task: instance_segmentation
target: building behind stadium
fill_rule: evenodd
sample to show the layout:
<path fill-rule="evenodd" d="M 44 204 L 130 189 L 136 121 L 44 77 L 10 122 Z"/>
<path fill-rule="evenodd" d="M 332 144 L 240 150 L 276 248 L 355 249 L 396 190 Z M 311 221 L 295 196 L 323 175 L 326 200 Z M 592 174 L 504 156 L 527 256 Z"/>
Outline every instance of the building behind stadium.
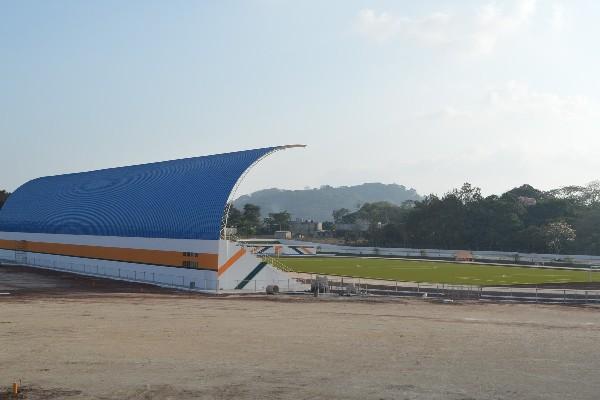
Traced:
<path fill-rule="evenodd" d="M 285 273 L 273 267 L 247 249 L 244 245 L 227 237 L 227 218 L 229 204 L 242 178 L 252 166 L 273 152 L 298 145 L 265 148 L 199 157 L 39 178 L 25 183 L 10 196 L 0 212 L 0 260 L 39 267 L 117 278 L 208 290 L 244 288 L 248 283 L 263 285 L 290 279 Z"/>

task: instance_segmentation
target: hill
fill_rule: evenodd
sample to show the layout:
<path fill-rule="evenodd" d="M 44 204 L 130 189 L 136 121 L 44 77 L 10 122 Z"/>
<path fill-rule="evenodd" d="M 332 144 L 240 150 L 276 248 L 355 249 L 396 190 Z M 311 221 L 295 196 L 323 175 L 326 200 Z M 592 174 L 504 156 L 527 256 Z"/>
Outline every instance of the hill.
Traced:
<path fill-rule="evenodd" d="M 399 205 L 408 200 L 417 200 L 421 198 L 414 189 L 407 189 L 404 185 L 375 183 L 365 183 L 360 185 L 339 187 L 323 186 L 317 189 L 291 190 L 284 190 L 275 188 L 262 190 L 241 197 L 234 201 L 234 205 L 239 208 L 248 203 L 260 206 L 262 215 L 267 217 L 268 213 L 286 210 L 291 214 L 292 218 L 311 219 L 319 221 L 331 221 L 333 210 L 343 208 L 354 210 L 361 204 L 368 202 L 385 201 Z"/>

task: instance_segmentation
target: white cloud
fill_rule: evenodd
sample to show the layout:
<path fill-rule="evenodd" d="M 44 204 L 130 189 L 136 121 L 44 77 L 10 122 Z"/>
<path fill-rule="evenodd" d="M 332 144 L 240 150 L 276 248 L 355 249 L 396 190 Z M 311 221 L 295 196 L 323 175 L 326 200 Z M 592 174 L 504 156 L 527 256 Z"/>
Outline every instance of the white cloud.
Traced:
<path fill-rule="evenodd" d="M 439 110 L 432 112 L 418 115 L 417 119 L 429 119 L 433 120 L 438 119 L 448 119 L 471 118 L 474 116 L 472 111 L 470 110 L 458 108 L 450 105 L 446 105 Z"/>
<path fill-rule="evenodd" d="M 491 53 L 494 49 L 497 43 L 501 38 L 512 35 L 518 32 L 522 27 L 526 25 L 535 12 L 536 4 L 536 0 L 518 0 L 515 9 L 512 14 L 506 14 L 494 3 L 489 4 L 480 9 L 475 19 L 476 23 L 471 35 L 476 49 L 483 53 Z"/>
<path fill-rule="evenodd" d="M 374 40 L 380 41 L 384 41 L 398 34 L 404 21 L 402 18 L 398 18 L 387 13 L 376 14 L 375 11 L 368 9 L 364 9 L 359 12 L 357 22 L 357 30 L 364 35 Z"/>
<path fill-rule="evenodd" d="M 491 53 L 501 39 L 518 33 L 529 21 L 536 12 L 536 0 L 516 0 L 513 9 L 508 13 L 494 3 L 489 3 L 481 8 L 473 15 L 456 15 L 439 12 L 417 18 L 398 16 L 385 12 L 378 13 L 371 9 L 365 9 L 359 12 L 356 23 L 357 31 L 366 37 L 379 42 L 387 41 L 396 38 L 414 41 L 427 46 L 453 46 L 465 51 L 480 53 Z"/>
<path fill-rule="evenodd" d="M 552 9 L 551 17 L 550 19 L 550 23 L 552 27 L 555 31 L 562 31 L 566 27 L 567 21 L 566 11 L 563 5 L 559 4 L 553 4 Z"/>
<path fill-rule="evenodd" d="M 434 13 L 421 18 L 415 18 L 399 17 L 385 12 L 377 13 L 373 10 L 369 9 L 365 9 L 359 12 L 356 25 L 358 32 L 371 39 L 378 41 L 385 41 L 399 36 L 411 38 L 428 45 L 439 45 L 448 44 L 451 38 L 447 33 L 451 30 L 450 25 L 454 22 L 455 18 L 451 15 L 446 13 Z"/>
<path fill-rule="evenodd" d="M 579 95 L 568 95 L 535 88 L 523 82 L 511 81 L 481 89 L 464 87 L 464 94 L 473 100 L 442 107 L 439 111 L 402 122 L 397 132 L 410 132 L 410 147 L 422 150 L 409 152 L 402 155 L 403 169 L 414 167 L 407 174 L 416 179 L 410 183 L 422 189 L 416 182 L 425 182 L 432 187 L 452 187 L 466 180 L 483 187 L 488 192 L 499 192 L 526 182 L 544 188 L 551 188 L 569 184 L 581 184 L 598 178 L 600 162 L 595 154 L 600 146 L 600 137 L 597 133 L 597 127 L 600 123 L 600 102 L 588 97 Z"/>
<path fill-rule="evenodd" d="M 515 81 L 511 81 L 502 86 L 490 89 L 487 94 L 487 110 L 496 113 L 523 113 L 564 118 L 584 119 L 588 117 L 598 116 L 600 113 L 600 105 L 593 101 L 587 97 L 579 95 L 572 95 L 562 96 L 554 93 L 535 91 L 526 84 Z"/>
<path fill-rule="evenodd" d="M 572 120 L 583 120 L 600 117 L 600 104 L 586 96 L 576 95 L 561 95 L 554 93 L 535 90 L 525 83 L 517 81 L 510 81 L 503 84 L 490 86 L 481 97 L 481 101 L 463 106 L 447 105 L 436 111 L 419 116 L 419 118 L 434 119 L 447 119 L 468 118 L 479 119 L 487 117 L 527 116 L 533 118 Z"/>

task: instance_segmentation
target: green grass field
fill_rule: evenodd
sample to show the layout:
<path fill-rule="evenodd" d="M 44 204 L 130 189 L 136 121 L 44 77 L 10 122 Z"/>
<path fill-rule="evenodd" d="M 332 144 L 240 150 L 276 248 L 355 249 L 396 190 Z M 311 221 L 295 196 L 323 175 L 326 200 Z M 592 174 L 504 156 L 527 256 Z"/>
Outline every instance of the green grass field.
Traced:
<path fill-rule="evenodd" d="M 298 258 L 288 257 L 280 260 L 287 266 L 297 272 L 350 276 L 363 278 L 386 279 L 402 281 L 456 284 L 494 285 L 531 284 L 581 282 L 589 282 L 590 276 L 588 270 L 580 271 L 551 269 L 547 268 L 518 267 L 483 264 L 476 264 L 397 259 L 382 259 L 350 257 L 306 257 Z M 593 272 L 591 277 L 594 282 L 600 282 L 600 272 Z"/>

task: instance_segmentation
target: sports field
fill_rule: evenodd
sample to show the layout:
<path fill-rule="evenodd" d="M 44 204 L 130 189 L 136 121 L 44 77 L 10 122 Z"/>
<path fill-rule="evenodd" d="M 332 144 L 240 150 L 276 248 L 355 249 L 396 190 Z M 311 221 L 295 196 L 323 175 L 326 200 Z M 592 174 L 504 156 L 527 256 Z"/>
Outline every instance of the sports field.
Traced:
<path fill-rule="evenodd" d="M 347 276 L 366 278 L 419 282 L 458 284 L 495 285 L 588 282 L 600 282 L 600 271 L 590 274 L 587 270 L 579 271 L 532 267 L 518 267 L 484 264 L 460 263 L 414 260 L 347 257 L 301 257 L 295 258 L 289 257 L 281 260 L 284 264 L 296 272 L 300 272 Z"/>

